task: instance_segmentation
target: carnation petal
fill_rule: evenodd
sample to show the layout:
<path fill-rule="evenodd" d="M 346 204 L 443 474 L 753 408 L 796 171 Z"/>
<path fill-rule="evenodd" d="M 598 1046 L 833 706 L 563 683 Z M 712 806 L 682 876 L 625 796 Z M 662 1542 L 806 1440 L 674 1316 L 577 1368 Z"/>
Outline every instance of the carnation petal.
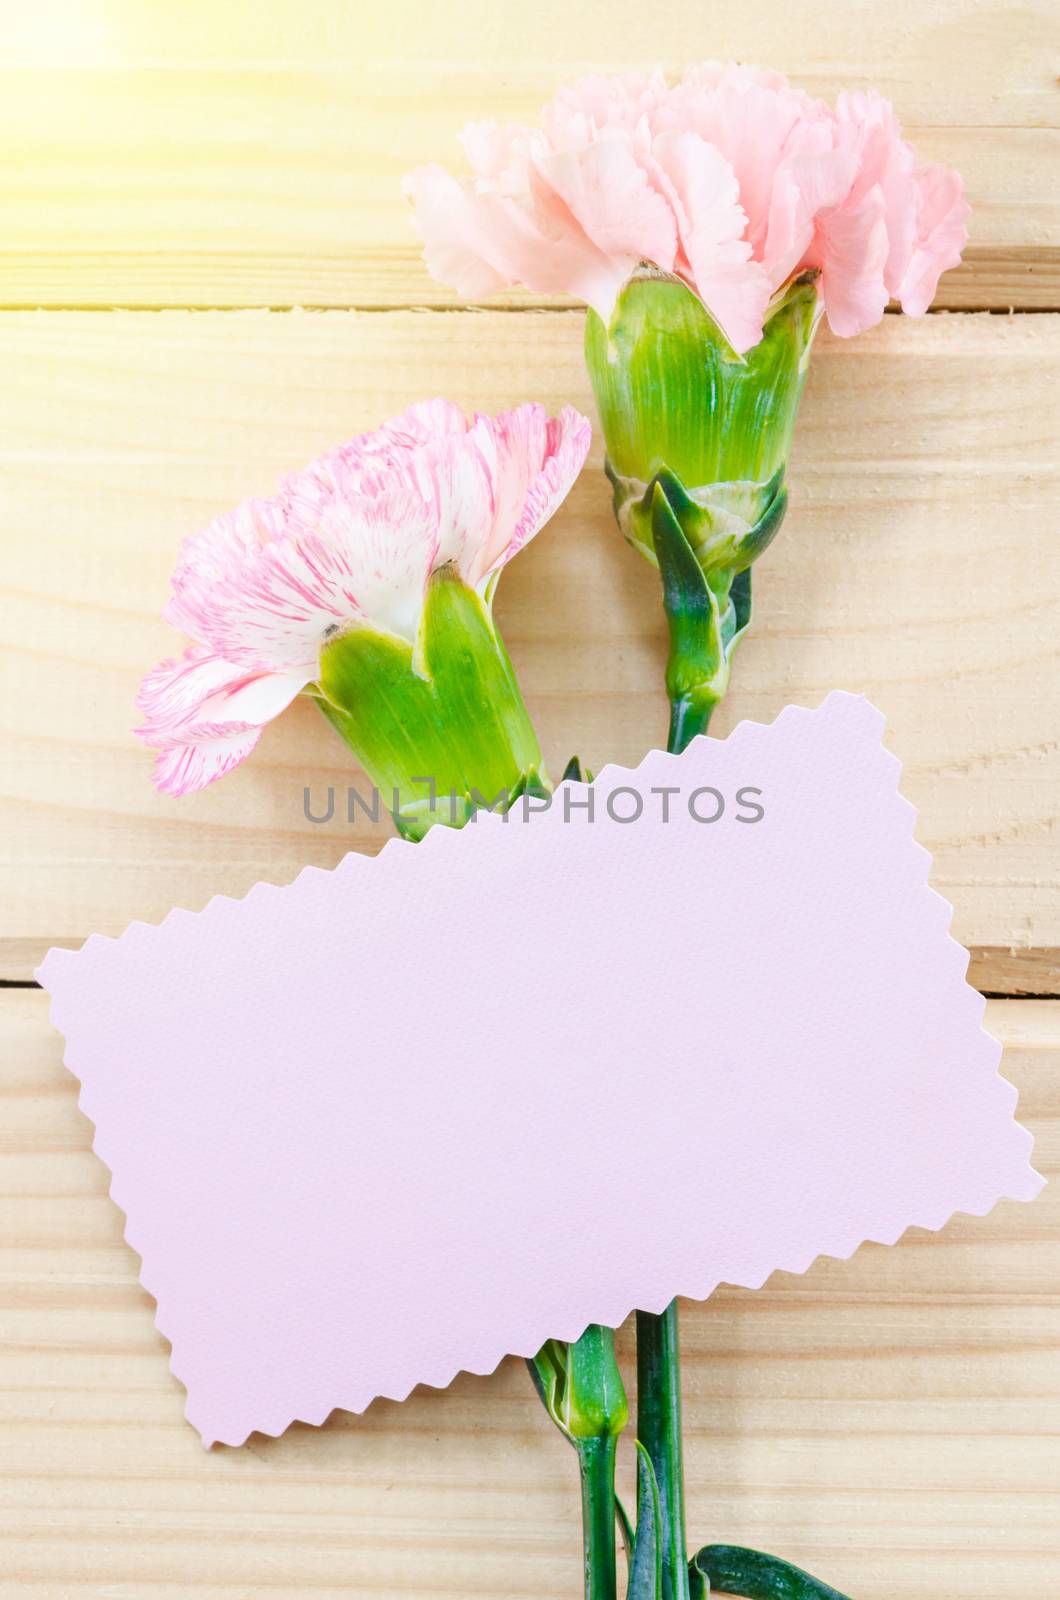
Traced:
<path fill-rule="evenodd" d="M 856 137 L 858 149 L 858 171 L 849 199 L 855 204 L 874 186 L 878 186 L 883 196 L 888 237 L 888 254 L 883 276 L 890 295 L 897 294 L 915 245 L 918 207 L 914 151 L 902 137 L 901 126 L 890 102 L 874 90 L 840 93 L 836 106 L 836 120 L 840 139 L 848 129 Z"/>
<path fill-rule="evenodd" d="M 416 221 L 424 240 L 424 257 L 428 270 L 438 281 L 452 286 L 461 297 L 467 299 L 483 298 L 511 286 L 516 281 L 515 277 L 498 269 L 489 258 L 495 252 L 490 237 L 490 215 L 478 197 L 442 167 L 433 164 L 418 168 L 406 179 L 405 188 L 414 205 Z"/>
<path fill-rule="evenodd" d="M 852 151 L 830 149 L 826 151 L 800 154 L 786 161 L 776 174 L 771 202 L 768 228 L 764 250 L 764 262 L 771 286 L 778 290 L 800 267 L 821 265 L 814 250 L 821 217 L 834 211 L 849 197 L 857 172 L 856 158 Z"/>
<path fill-rule="evenodd" d="M 282 531 L 285 521 L 274 501 L 252 497 L 214 519 L 205 529 L 183 541 L 171 583 L 173 594 L 163 614 L 172 625 L 193 637 L 198 636 L 198 611 L 201 597 L 208 596 L 216 584 L 237 575 L 246 561 L 256 556 L 262 548 Z"/>
<path fill-rule="evenodd" d="M 652 155 L 673 199 L 682 249 L 693 287 L 737 353 L 741 354 L 759 341 L 771 288 L 763 265 L 750 259 L 751 247 L 744 235 L 747 220 L 739 201 L 739 188 L 732 168 L 719 151 L 694 132 L 661 134 L 653 142 Z"/>
<path fill-rule="evenodd" d="M 432 505 L 437 531 L 437 545 L 432 564 L 436 568 L 451 562 L 461 563 L 465 548 L 475 548 L 488 537 L 493 514 L 494 490 L 489 462 L 481 448 L 479 419 L 474 427 L 457 438 L 445 437 L 418 451 L 415 458 L 415 471 L 421 494 Z M 460 413 L 465 431 L 468 426 Z"/>
<path fill-rule="evenodd" d="M 527 170 L 527 194 L 520 199 L 494 191 L 479 192 L 439 168 L 422 168 L 407 181 L 416 209 L 416 218 L 425 242 L 425 262 L 433 276 L 451 285 L 468 300 L 519 284 L 534 293 L 573 293 L 593 303 L 609 304 L 628 271 L 628 264 L 615 266 L 587 237 L 564 204 L 532 167 Z"/>
<path fill-rule="evenodd" d="M 224 724 L 259 726 L 280 714 L 312 679 L 310 673 L 247 673 L 245 668 L 199 646 L 192 646 L 181 658 L 163 661 L 145 676 L 137 696 L 137 706 L 147 719 L 137 732 L 148 744 L 163 745 L 175 737 L 192 740 L 200 728 Z"/>
<path fill-rule="evenodd" d="M 884 278 L 888 249 L 885 200 L 879 188 L 874 188 L 855 206 L 839 206 L 823 220 L 818 231 L 818 243 L 813 253 L 814 264 L 820 266 L 822 294 L 830 328 L 840 337 L 850 337 L 862 332 L 882 319 L 889 298 Z"/>
<path fill-rule="evenodd" d="M 919 206 L 916 243 L 897 293 L 904 312 L 914 315 L 923 314 L 931 304 L 942 272 L 958 265 L 968 236 L 966 225 L 969 211 L 960 174 L 937 164 L 920 168 L 916 176 Z"/>
<path fill-rule="evenodd" d="M 244 668 L 194 645 L 180 659 L 163 661 L 145 677 L 136 700 L 147 721 L 135 731 L 144 742 L 158 750 L 152 778 L 159 790 L 178 796 L 199 789 L 230 770 L 249 754 L 260 736 L 261 726 L 284 710 L 308 681 L 304 675 L 247 674 Z"/>
<path fill-rule="evenodd" d="M 262 730 L 258 727 L 218 730 L 212 736 L 190 743 L 173 742 L 161 750 L 156 758 L 151 780 L 160 791 L 178 797 L 201 789 L 226 774 L 245 759 L 257 744 Z"/>
<path fill-rule="evenodd" d="M 649 74 L 634 72 L 610 76 L 591 74 L 560 90 L 551 103 L 542 113 L 542 125 L 554 149 L 587 144 L 600 132 L 618 129 L 631 134 L 644 119 L 652 117 L 666 99 L 668 87 L 661 69 L 656 68 Z"/>
<path fill-rule="evenodd" d="M 620 284 L 640 261 L 650 261 L 664 270 L 673 269 L 677 248 L 676 228 L 672 210 L 636 159 L 629 138 L 614 135 L 575 149 L 560 150 L 537 161 L 536 170 L 584 233 L 611 265 Z"/>
<path fill-rule="evenodd" d="M 592 435 L 589 421 L 572 407 L 565 407 L 557 418 L 550 418 L 540 404 L 527 404 L 493 418 L 476 418 L 487 434 L 483 445 L 491 454 L 494 500 L 492 524 L 487 538 L 475 548 L 468 547 L 461 569 L 468 584 L 479 586 L 500 569 L 546 524 L 568 493 L 583 466 Z"/>
<path fill-rule="evenodd" d="M 405 448 L 412 444 L 424 443 L 443 435 L 465 435 L 468 430 L 467 418 L 459 405 L 443 397 L 435 397 L 414 403 L 403 412 L 387 420 L 375 433 L 361 436 L 357 443 L 375 444 L 377 440 L 391 440 Z"/>
<path fill-rule="evenodd" d="M 163 660 L 144 677 L 137 694 L 136 705 L 148 720 L 143 735 L 151 728 L 170 728 L 193 717 L 205 701 L 215 694 L 246 681 L 246 671 L 201 646 L 192 646 L 180 658 Z"/>
<path fill-rule="evenodd" d="M 458 137 L 471 166 L 481 178 L 494 180 L 500 177 L 507 163 L 509 152 L 509 141 L 504 132 L 493 118 L 469 123 Z M 420 173 L 432 173 L 443 169 L 433 166 L 419 169 Z M 413 173 L 411 178 L 416 179 L 418 173 Z"/>
<path fill-rule="evenodd" d="M 676 86 L 658 121 L 660 127 L 672 131 L 692 131 L 717 148 L 735 171 L 739 190 L 739 201 L 747 217 L 747 236 L 756 259 L 761 259 L 768 225 L 774 181 L 781 164 L 796 153 L 824 148 L 829 141 L 826 109 L 794 89 L 782 75 L 735 64 L 708 63 L 687 71 L 681 85 Z"/>
<path fill-rule="evenodd" d="M 535 247 L 523 273 L 518 279 L 536 293 L 561 292 L 583 299 L 607 322 L 619 291 L 639 258 L 608 255 L 588 237 L 562 196 L 537 164 L 529 169 L 528 178 L 535 219 L 536 236 L 541 242 Z"/>
<path fill-rule="evenodd" d="M 314 678 L 307 672 L 291 673 L 265 673 L 245 679 L 239 684 L 210 697 L 200 708 L 199 718 L 203 724 L 218 722 L 246 723 L 251 726 L 262 726 L 282 713 Z"/>

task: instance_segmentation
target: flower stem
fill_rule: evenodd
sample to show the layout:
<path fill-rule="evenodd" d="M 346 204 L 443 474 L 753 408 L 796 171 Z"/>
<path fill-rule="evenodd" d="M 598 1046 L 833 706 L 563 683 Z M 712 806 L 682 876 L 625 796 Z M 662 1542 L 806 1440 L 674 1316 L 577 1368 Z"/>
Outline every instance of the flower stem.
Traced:
<path fill-rule="evenodd" d="M 628 1421 L 628 1403 L 615 1355 L 612 1330 L 591 1323 L 576 1342 L 549 1340 L 528 1363 L 532 1381 L 549 1416 L 578 1453 L 583 1517 L 584 1574 L 586 1600 L 616 1600 L 616 1505 L 614 1476 L 618 1437 Z"/>
<path fill-rule="evenodd" d="M 671 753 L 681 753 L 695 736 L 706 733 L 716 702 L 705 703 L 688 695 L 681 695 L 671 700 L 671 709 L 669 733 L 667 747 Z"/>
<path fill-rule="evenodd" d="M 689 1592 L 684 1515 L 680 1364 L 677 1303 L 675 1299 L 661 1315 L 638 1311 L 636 1318 L 637 1344 L 637 1436 L 652 1461 L 658 1487 L 659 1497 L 663 1600 L 688 1600 Z"/>
<path fill-rule="evenodd" d="M 637 1437 L 651 1458 L 659 1490 L 664 1600 L 688 1600 L 689 1591 L 684 1516 L 680 1354 L 677 1304 L 674 1300 L 661 1315 L 638 1311 L 636 1319 L 638 1379 Z M 689 696 L 672 699 L 668 752 L 680 754 L 696 735 L 705 732 L 715 703 Z"/>
<path fill-rule="evenodd" d="M 617 1600 L 615 1474 L 617 1435 L 579 1440 L 578 1445 L 581 1485 L 584 1562 L 584 1589 L 586 1600 Z"/>

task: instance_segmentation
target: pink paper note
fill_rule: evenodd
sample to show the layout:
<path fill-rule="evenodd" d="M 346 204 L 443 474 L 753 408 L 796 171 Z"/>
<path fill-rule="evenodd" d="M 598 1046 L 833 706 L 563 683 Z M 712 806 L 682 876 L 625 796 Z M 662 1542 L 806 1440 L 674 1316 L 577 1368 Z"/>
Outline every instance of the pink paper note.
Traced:
<path fill-rule="evenodd" d="M 957 1209 L 982 1215 L 1002 1196 L 1030 1200 L 1040 1187 L 996 1042 L 981 1030 L 984 1001 L 964 983 L 967 955 L 949 936 L 950 907 L 927 886 L 929 856 L 913 841 L 914 811 L 898 794 L 898 762 L 881 746 L 882 716 L 864 699 L 833 693 L 817 711 L 788 707 L 770 727 L 744 722 L 726 740 L 700 739 L 680 758 L 653 751 L 635 771 L 607 767 L 590 790 L 570 785 L 542 815 L 482 816 L 460 833 L 437 827 L 418 847 L 394 841 L 375 860 L 351 853 L 332 873 L 309 869 L 289 888 L 257 885 L 242 902 L 217 897 L 200 914 L 174 910 L 158 928 L 134 923 L 118 941 L 94 935 L 79 953 L 52 950 L 40 970 L 103 1159 L 188 1400 L 187 1415 L 206 1441 L 232 1443 L 409 1392 L 579 1334 L 590 1320 L 616 1326 L 635 1307 L 658 1310 L 676 1295 L 706 1298 L 720 1281 L 757 1287 L 777 1268 L 801 1273 L 819 1253 L 846 1257 L 865 1239 L 893 1243 L 911 1224 L 937 1230 Z"/>

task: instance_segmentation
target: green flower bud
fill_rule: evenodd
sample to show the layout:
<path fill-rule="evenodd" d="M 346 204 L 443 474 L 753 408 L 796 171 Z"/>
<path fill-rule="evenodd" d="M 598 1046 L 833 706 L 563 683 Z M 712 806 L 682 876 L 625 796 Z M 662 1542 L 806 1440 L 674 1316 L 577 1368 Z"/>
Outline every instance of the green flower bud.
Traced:
<path fill-rule="evenodd" d="M 569 1344 L 551 1339 L 528 1364 L 536 1388 L 552 1420 L 575 1446 L 591 1440 L 617 1438 L 628 1422 L 628 1403 L 614 1351 L 613 1332 L 609 1329 L 591 1323 L 578 1341 Z"/>
<path fill-rule="evenodd" d="M 395 824 L 405 837 L 419 840 L 434 823 L 461 827 L 479 806 L 502 810 L 523 792 L 547 792 L 541 753 L 510 662 L 487 602 L 447 567 L 430 577 L 415 645 L 397 635 L 358 625 L 324 646 L 316 689 L 322 711 L 347 743 L 392 810 Z"/>
<path fill-rule="evenodd" d="M 750 567 L 776 534 L 786 509 L 785 470 L 820 306 L 812 273 L 795 280 L 770 312 L 761 341 L 741 358 L 732 349 L 698 297 L 677 279 L 645 269 L 632 278 L 619 296 L 609 327 L 590 309 L 586 324 L 586 358 L 604 431 L 616 519 L 626 538 L 660 569 L 672 642 L 666 680 L 672 705 L 671 748 L 679 748 L 704 727 L 728 683 L 730 656 L 750 617 Z"/>

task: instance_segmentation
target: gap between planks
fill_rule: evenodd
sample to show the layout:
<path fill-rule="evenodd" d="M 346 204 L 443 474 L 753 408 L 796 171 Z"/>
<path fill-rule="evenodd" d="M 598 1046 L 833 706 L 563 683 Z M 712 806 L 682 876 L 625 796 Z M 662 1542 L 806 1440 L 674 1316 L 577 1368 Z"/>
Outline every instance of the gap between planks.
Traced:
<path fill-rule="evenodd" d="M 1060 1001 L 1060 950 L 1039 949 L 1020 951 L 984 947 L 971 950 L 967 982 L 990 1000 Z M 78 949 L 85 940 L 79 938 L 57 938 L 51 941 L 16 939 L 0 939 L 0 969 L 14 971 L 37 968 L 50 948 Z M 33 978 L 0 978 L 0 996 L 5 991 L 36 991 L 41 987 Z"/>
<path fill-rule="evenodd" d="M 33 313 L 65 315 L 141 315 L 182 313 L 203 314 L 276 314 L 319 315 L 355 313 L 359 315 L 382 316 L 416 313 L 439 315 L 487 315 L 499 312 L 508 315 L 583 314 L 587 308 L 582 303 L 569 303 L 557 298 L 514 303 L 479 301 L 437 305 L 425 299 L 406 303 L 363 302 L 357 301 L 326 303 L 220 303 L 162 302 L 155 304 L 101 305 L 97 303 L 0 303 L 0 315 Z M 1051 316 L 1060 311 L 1060 289 L 1055 303 L 998 305 L 990 304 L 932 305 L 925 314 L 932 318 L 959 315 L 982 315 L 1007 318 L 1019 316 Z M 887 306 L 886 317 L 904 315 L 897 306 Z"/>

